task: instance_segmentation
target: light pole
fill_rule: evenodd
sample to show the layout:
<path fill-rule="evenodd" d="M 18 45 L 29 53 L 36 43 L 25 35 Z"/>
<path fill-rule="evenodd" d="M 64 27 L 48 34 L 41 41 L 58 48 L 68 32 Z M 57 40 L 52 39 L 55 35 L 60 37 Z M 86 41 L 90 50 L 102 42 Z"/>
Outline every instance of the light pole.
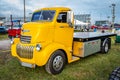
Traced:
<path fill-rule="evenodd" d="M 26 15 L 25 4 L 25 0 L 24 1 L 24 24 L 26 21 Z"/>
<path fill-rule="evenodd" d="M 107 16 L 108 24 L 110 27 L 110 19 L 109 21 L 110 16 Z"/>
<path fill-rule="evenodd" d="M 115 6 L 117 5 L 113 3 L 110 7 L 112 7 L 112 28 L 114 28 L 115 16 Z"/>

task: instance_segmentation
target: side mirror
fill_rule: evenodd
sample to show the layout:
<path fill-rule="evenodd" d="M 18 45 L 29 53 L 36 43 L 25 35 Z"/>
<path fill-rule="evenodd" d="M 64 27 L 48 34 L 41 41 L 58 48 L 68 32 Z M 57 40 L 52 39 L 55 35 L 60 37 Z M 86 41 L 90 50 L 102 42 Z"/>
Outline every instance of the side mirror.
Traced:
<path fill-rule="evenodd" d="M 68 11 L 67 14 L 67 22 L 71 28 L 72 26 L 73 28 L 74 19 L 74 15 L 73 11 Z"/>

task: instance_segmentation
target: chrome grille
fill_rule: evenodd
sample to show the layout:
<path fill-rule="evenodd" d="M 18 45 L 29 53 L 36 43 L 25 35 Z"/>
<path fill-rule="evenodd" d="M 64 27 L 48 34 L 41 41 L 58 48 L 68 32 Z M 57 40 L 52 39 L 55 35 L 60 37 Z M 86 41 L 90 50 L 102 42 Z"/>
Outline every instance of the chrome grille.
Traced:
<path fill-rule="evenodd" d="M 30 43 L 31 41 L 31 36 L 22 36 L 21 34 L 20 41 L 23 43 Z"/>
<path fill-rule="evenodd" d="M 22 58 L 32 59 L 33 57 L 33 52 L 34 46 L 29 45 L 31 46 L 26 45 L 22 45 L 18 44 L 16 48 L 18 56 Z"/>

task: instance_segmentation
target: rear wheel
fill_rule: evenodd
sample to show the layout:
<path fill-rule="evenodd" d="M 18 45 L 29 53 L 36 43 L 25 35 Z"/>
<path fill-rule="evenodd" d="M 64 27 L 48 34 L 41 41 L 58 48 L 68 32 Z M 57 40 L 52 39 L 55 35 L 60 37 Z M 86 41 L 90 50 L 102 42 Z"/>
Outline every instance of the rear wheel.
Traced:
<path fill-rule="evenodd" d="M 109 49 L 109 45 L 110 45 L 108 41 L 109 40 L 105 41 L 106 42 L 102 45 L 101 50 L 102 53 L 108 53 Z"/>
<path fill-rule="evenodd" d="M 54 52 L 49 59 L 46 65 L 45 64 L 45 69 L 48 73 L 56 75 L 54 74 L 58 74 L 61 73 L 65 65 L 66 61 L 66 60 L 65 56 L 63 52 L 59 50 L 58 50 Z"/>

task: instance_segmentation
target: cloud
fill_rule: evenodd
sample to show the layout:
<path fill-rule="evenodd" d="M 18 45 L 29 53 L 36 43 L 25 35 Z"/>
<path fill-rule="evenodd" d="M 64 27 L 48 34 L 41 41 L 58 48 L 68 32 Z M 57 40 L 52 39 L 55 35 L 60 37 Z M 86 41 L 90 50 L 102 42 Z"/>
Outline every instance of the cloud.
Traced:
<path fill-rule="evenodd" d="M 111 12 L 111 8 L 109 6 L 113 3 L 117 4 L 116 5 L 116 23 L 117 21 L 120 22 L 120 17 L 119 19 L 120 15 L 119 16 L 120 12 L 120 0 L 69 0 L 71 1 L 65 0 L 26 0 L 26 13 L 27 15 L 37 9 L 39 9 L 45 7 L 60 6 L 70 7 L 75 13 L 75 14 L 79 14 L 90 13 L 93 21 L 101 19 L 107 19 L 107 16 L 111 16 L 110 17 L 112 16 Z M 0 0 L 0 16 L 7 16 L 11 14 L 15 15 L 16 16 L 23 16 L 23 0 Z"/>

